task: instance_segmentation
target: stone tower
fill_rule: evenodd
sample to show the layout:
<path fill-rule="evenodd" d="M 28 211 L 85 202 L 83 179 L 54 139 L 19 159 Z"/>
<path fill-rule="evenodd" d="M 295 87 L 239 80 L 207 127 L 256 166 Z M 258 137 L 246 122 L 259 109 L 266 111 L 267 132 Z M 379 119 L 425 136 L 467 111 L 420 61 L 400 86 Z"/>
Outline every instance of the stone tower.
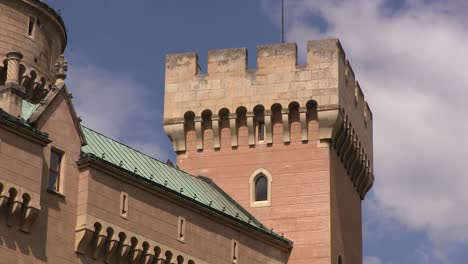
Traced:
<path fill-rule="evenodd" d="M 23 101 L 36 104 L 46 97 L 49 91 L 53 89 L 56 81 L 65 78 L 66 63 L 62 60 L 56 65 L 66 47 L 67 37 L 65 26 L 61 17 L 56 12 L 40 0 L 0 0 L 0 42 L 0 108 L 14 116 L 19 116 L 21 112 Z"/>
<path fill-rule="evenodd" d="M 255 216 L 270 227 L 295 242 L 288 262 L 293 264 L 328 263 L 362 263 L 362 232 L 361 201 L 374 183 L 373 168 L 372 114 L 339 41 L 335 39 L 309 41 L 307 47 L 307 65 L 298 65 L 296 44 L 284 44 L 259 46 L 257 50 L 257 69 L 247 69 L 247 49 L 230 49 L 209 51 L 207 73 L 200 75 L 196 53 L 168 55 L 166 59 L 164 127 L 175 149 L 179 166 L 190 173 L 209 177 Z"/>

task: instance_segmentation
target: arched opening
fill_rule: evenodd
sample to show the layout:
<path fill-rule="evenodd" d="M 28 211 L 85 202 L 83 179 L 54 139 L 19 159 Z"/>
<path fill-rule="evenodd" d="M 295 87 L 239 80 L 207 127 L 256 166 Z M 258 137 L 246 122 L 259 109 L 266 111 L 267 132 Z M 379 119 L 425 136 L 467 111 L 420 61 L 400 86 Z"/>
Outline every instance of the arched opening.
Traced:
<path fill-rule="evenodd" d="M 237 118 L 236 125 L 237 123 L 238 139 L 238 144 L 239 146 L 243 146 L 248 145 L 248 137 L 247 116 L 247 110 L 245 107 L 241 106 L 242 107 L 237 108 L 236 113 Z"/>
<path fill-rule="evenodd" d="M 219 111 L 219 121 L 220 139 L 220 143 L 222 148 L 225 147 L 230 147 L 230 135 L 231 137 L 230 128 L 229 117 L 230 111 L 226 108 L 224 108 Z"/>
<path fill-rule="evenodd" d="M 306 105 L 307 113 L 307 120 L 308 122 L 313 121 L 317 121 L 317 102 L 313 100 L 309 100 Z"/>
<path fill-rule="evenodd" d="M 213 147 L 213 140 L 212 121 L 212 112 L 209 110 L 204 110 L 201 115 L 202 119 L 202 133 L 204 148 L 208 149 Z"/>
<path fill-rule="evenodd" d="M 342 264 L 342 259 L 341 254 L 338 258 L 338 264 Z"/>
<path fill-rule="evenodd" d="M 179 255 L 177 258 L 177 264 L 183 264 L 184 262 L 184 258 L 183 257 Z"/>
<path fill-rule="evenodd" d="M 272 116 L 272 137 L 273 143 L 276 143 L 283 142 L 282 133 L 282 105 L 281 105 L 277 103 L 273 104 L 271 108 Z"/>
<path fill-rule="evenodd" d="M 251 206 L 254 207 L 268 206 L 271 205 L 271 188 L 272 178 L 270 173 L 264 169 L 257 169 L 251 176 L 249 182 L 250 182 L 251 196 Z"/>
<path fill-rule="evenodd" d="M 184 127 L 186 139 L 186 146 L 187 150 L 192 150 L 196 149 L 196 143 L 195 122 L 195 113 L 191 111 L 189 111 L 185 113 L 184 118 Z"/>
<path fill-rule="evenodd" d="M 289 115 L 288 115 L 290 127 L 291 142 L 297 141 L 301 141 L 301 126 L 300 121 L 299 104 L 296 102 L 291 102 L 288 107 L 289 111 Z"/>
<path fill-rule="evenodd" d="M 196 263 L 192 260 L 190 260 L 189 259 L 188 264 L 194 264 Z"/>
<path fill-rule="evenodd" d="M 266 137 L 265 120 L 264 116 L 265 110 L 263 106 L 262 105 L 258 105 L 252 110 L 254 111 L 255 127 L 256 141 L 260 143 L 264 142 Z"/>
<path fill-rule="evenodd" d="M 308 134 L 308 138 L 314 138 L 316 137 L 312 134 L 314 133 L 318 133 L 319 127 L 318 122 L 317 103 L 316 101 L 312 100 L 311 100 L 307 102 L 306 107 L 306 114 Z"/>

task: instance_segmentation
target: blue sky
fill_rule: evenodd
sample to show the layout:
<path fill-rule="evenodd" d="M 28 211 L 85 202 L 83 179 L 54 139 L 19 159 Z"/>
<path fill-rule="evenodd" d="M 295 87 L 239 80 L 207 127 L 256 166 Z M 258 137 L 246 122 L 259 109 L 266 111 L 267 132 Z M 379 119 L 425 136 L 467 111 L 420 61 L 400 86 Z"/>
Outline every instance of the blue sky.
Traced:
<path fill-rule="evenodd" d="M 413 263 L 463 263 L 467 256 L 468 225 L 467 196 L 465 189 L 468 184 L 467 143 L 468 123 L 463 121 L 468 110 L 464 100 L 468 95 L 468 78 L 465 72 L 468 67 L 468 36 L 465 1 L 419 0 L 286 0 L 286 39 L 297 43 L 301 54 L 307 40 L 331 37 L 340 38 L 372 109 L 374 118 L 376 186 L 364 202 L 364 252 L 366 264 Z M 115 0 L 79 1 L 48 0 L 49 4 L 60 10 L 68 27 L 69 43 L 66 53 L 70 66 L 68 85 L 74 94 L 76 107 L 85 124 L 144 151 L 160 159 L 174 158 L 170 145 L 162 129 L 162 113 L 165 54 L 196 51 L 199 55 L 202 70 L 206 70 L 206 54 L 209 49 L 244 47 L 249 49 L 249 67 L 255 67 L 255 47 L 259 44 L 277 43 L 280 39 L 278 0 L 194 1 Z"/>

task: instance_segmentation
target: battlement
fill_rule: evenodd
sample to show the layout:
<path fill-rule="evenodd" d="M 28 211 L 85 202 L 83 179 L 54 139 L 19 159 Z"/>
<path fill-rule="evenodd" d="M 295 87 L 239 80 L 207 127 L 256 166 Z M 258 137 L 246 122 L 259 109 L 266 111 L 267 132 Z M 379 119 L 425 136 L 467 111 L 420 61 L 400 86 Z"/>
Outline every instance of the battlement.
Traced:
<path fill-rule="evenodd" d="M 368 167 L 372 171 L 372 114 L 350 64 L 347 59 L 338 39 L 310 40 L 307 45 L 307 63 L 299 66 L 297 56 L 297 47 L 295 43 L 257 46 L 257 69 L 248 69 L 247 48 L 213 50 L 208 52 L 207 74 L 199 73 L 198 55 L 194 53 L 170 54 L 166 58 L 164 125 L 166 132 L 172 140 L 176 151 L 186 151 L 186 133 L 189 126 L 195 128 L 197 140 L 197 149 L 201 151 L 205 150 L 203 124 L 209 123 L 213 133 L 213 148 L 221 149 L 220 138 L 221 123 L 229 125 L 231 133 L 231 147 L 238 147 L 239 120 L 245 118 L 249 133 L 248 145 L 253 148 L 257 143 L 256 130 L 259 123 L 265 126 L 265 144 L 272 144 L 272 117 L 276 108 L 281 112 L 283 129 L 283 143 L 289 143 L 291 139 L 291 111 L 297 111 L 298 121 L 301 125 L 300 139 L 306 144 L 309 140 L 307 130 L 311 116 L 316 116 L 319 126 L 320 139 L 337 142 L 340 135 L 345 141 L 333 145 L 341 155 L 350 151 L 360 152 L 352 157 L 362 155 Z M 255 109 L 262 109 L 261 116 L 257 113 Z M 340 151 L 343 142 L 346 150 Z M 350 165 L 353 161 L 344 161 Z"/>

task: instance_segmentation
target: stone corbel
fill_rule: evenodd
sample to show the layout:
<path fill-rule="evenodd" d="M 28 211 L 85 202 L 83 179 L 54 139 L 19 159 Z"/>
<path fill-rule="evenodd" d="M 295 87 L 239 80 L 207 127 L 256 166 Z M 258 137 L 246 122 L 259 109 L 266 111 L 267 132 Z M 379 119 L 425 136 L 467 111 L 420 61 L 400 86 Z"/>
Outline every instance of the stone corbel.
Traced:
<path fill-rule="evenodd" d="M 371 189 L 374 183 L 375 179 L 373 173 L 370 173 L 369 178 L 369 180 L 364 190 L 361 198 L 364 199 L 365 194 Z"/>
<path fill-rule="evenodd" d="M 272 128 L 271 115 L 266 115 L 264 116 L 265 128 L 265 141 L 268 145 L 269 144 L 273 143 L 272 134 Z"/>
<path fill-rule="evenodd" d="M 91 256 L 93 259 L 97 259 L 99 257 L 99 253 L 105 248 L 105 245 L 107 241 L 106 235 L 102 233 L 98 234 L 95 233 L 95 236 L 92 243 L 92 251 Z"/>
<path fill-rule="evenodd" d="M 39 215 L 40 211 L 40 209 L 32 207 L 28 207 L 24 209 L 21 226 L 21 231 L 26 232 L 24 233 L 29 233 L 32 225 L 37 219 Z"/>
<path fill-rule="evenodd" d="M 112 235 L 112 237 L 108 237 L 107 240 L 104 250 L 105 263 L 111 263 L 112 259 L 112 258 L 117 251 L 117 250 L 119 246 L 119 240 L 115 239 L 116 235 Z"/>
<path fill-rule="evenodd" d="M 357 188 L 360 184 L 363 177 L 365 176 L 366 172 L 366 164 L 367 162 L 365 158 L 363 158 L 359 172 L 356 176 L 353 182 L 354 186 Z"/>
<path fill-rule="evenodd" d="M 231 146 L 233 147 L 237 147 L 238 145 L 238 137 L 237 122 L 236 115 L 230 117 L 229 121 L 231 136 Z"/>
<path fill-rule="evenodd" d="M 8 197 L 6 193 L 5 192 L 5 191 L 1 192 L 0 193 L 0 210 L 7 206 L 8 201 Z"/>
<path fill-rule="evenodd" d="M 357 137 L 354 137 L 353 140 L 352 151 L 349 158 L 345 164 L 345 168 L 348 172 L 349 173 L 351 166 L 355 161 L 359 151 L 358 146 L 358 142 Z"/>
<path fill-rule="evenodd" d="M 368 174 L 364 175 L 364 179 L 363 179 L 358 187 L 358 191 L 361 195 L 361 197 L 363 196 L 365 187 L 367 186 L 369 182 L 371 177 L 370 176 L 371 172 L 368 172 Z"/>
<path fill-rule="evenodd" d="M 213 146 L 215 149 L 219 149 L 221 147 L 220 142 L 220 136 L 219 121 L 217 118 L 213 118 L 212 121 L 213 140 Z"/>
<path fill-rule="evenodd" d="M 202 121 L 200 118 L 196 118 L 195 121 L 195 125 L 196 143 L 196 149 L 199 150 L 203 150 L 203 140 Z"/>
<path fill-rule="evenodd" d="M 248 135 L 248 140 L 249 146 L 254 146 L 255 144 L 255 133 L 254 122 L 253 118 L 255 118 L 251 115 L 248 115 L 247 117 Z"/>
<path fill-rule="evenodd" d="M 143 249 L 140 242 L 139 244 L 137 240 L 136 242 L 132 242 L 132 244 L 129 249 L 129 259 L 130 263 L 132 263 L 139 264 L 143 254 Z"/>
<path fill-rule="evenodd" d="M 94 231 L 84 228 L 82 229 L 77 231 L 76 232 L 75 251 L 80 254 L 85 255 L 88 248 L 90 244 L 94 237 Z"/>
<path fill-rule="evenodd" d="M 282 114 L 283 132 L 283 142 L 285 143 L 289 143 L 291 142 L 290 129 L 289 119 L 289 115 L 287 112 L 283 112 Z"/>
<path fill-rule="evenodd" d="M 189 256 L 186 254 L 131 232 L 120 227 L 116 226 L 90 215 L 80 215 L 77 220 L 76 243 L 76 252 L 83 255 L 89 254 L 89 256 L 95 259 L 101 259 L 106 263 L 121 263 L 146 264 L 155 263 L 161 251 L 156 252 L 155 248 L 158 247 L 162 249 L 162 252 L 169 250 L 175 255 L 180 255 L 187 259 L 193 259 L 195 263 L 206 264 L 205 262 Z"/>
<path fill-rule="evenodd" d="M 339 129 L 339 126 L 342 124 L 343 120 L 342 116 L 339 111 L 338 109 L 333 109 L 329 110 L 324 110 L 318 111 L 319 131 L 320 140 L 321 139 L 330 139 L 335 138 L 336 135 Z"/>
<path fill-rule="evenodd" d="M 352 129 L 350 135 L 345 142 L 344 147 L 344 151 L 342 152 L 341 159 L 346 170 L 346 164 L 348 160 L 353 149 L 355 137 L 355 133 Z"/>
<path fill-rule="evenodd" d="M 337 151 L 338 155 L 341 153 L 343 145 L 345 141 L 349 134 L 350 129 L 349 124 L 350 123 L 344 122 L 341 129 L 340 128 L 341 133 L 337 134 L 337 136 L 335 140 L 335 148 Z"/>
<path fill-rule="evenodd" d="M 170 124 L 164 125 L 164 129 L 166 133 L 169 137 L 172 142 L 174 150 L 177 151 L 185 151 L 186 149 L 185 134 L 184 124 L 182 123 L 178 123 L 174 124 Z"/>
<path fill-rule="evenodd" d="M 20 217 L 22 209 L 22 202 L 18 199 L 18 195 L 14 196 L 16 197 L 9 197 L 8 201 L 7 210 L 7 225 L 10 227 L 12 227 L 17 219 L 20 219 Z"/>
<path fill-rule="evenodd" d="M 142 256 L 141 263 L 144 264 L 150 264 L 157 263 L 154 261 L 156 261 L 154 256 L 150 254 L 146 254 Z"/>
<path fill-rule="evenodd" d="M 356 168 L 357 170 L 357 165 L 359 164 L 360 158 L 362 154 L 362 151 L 361 144 L 358 142 L 353 160 L 350 165 L 348 171 L 348 172 L 351 176 L 351 179 L 353 179 L 355 174 L 357 173 Z"/>

